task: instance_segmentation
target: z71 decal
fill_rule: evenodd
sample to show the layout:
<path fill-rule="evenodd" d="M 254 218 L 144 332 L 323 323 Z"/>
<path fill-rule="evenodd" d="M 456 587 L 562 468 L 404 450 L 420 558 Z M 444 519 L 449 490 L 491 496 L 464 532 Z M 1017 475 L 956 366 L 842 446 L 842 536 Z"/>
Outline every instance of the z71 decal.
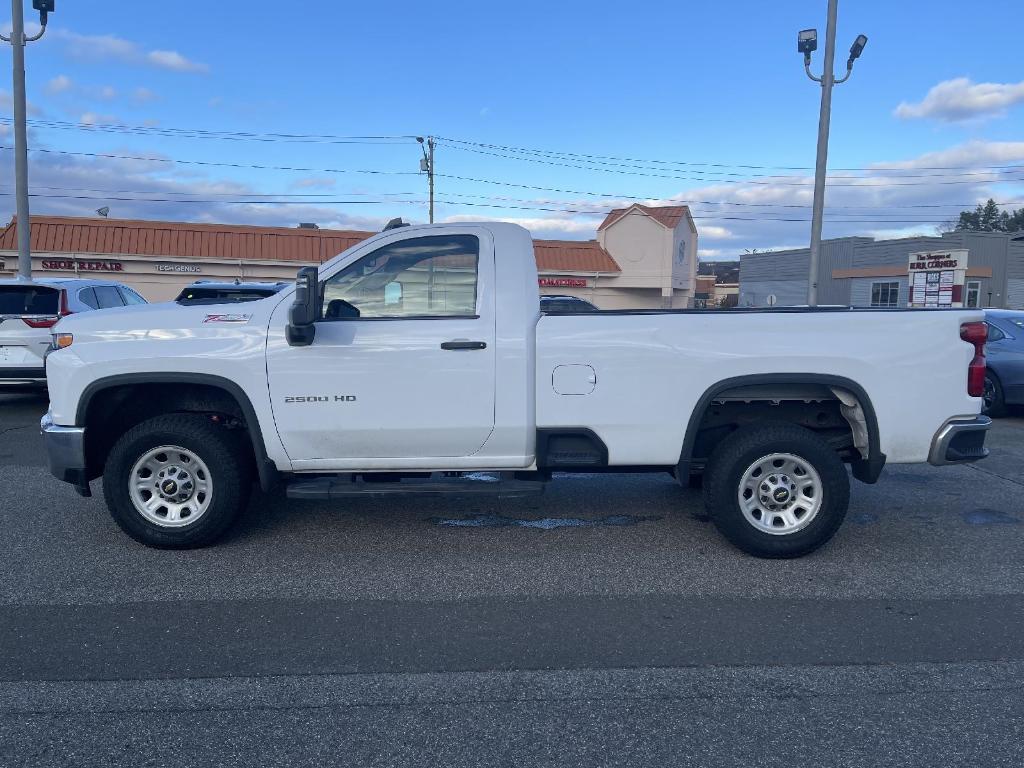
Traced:
<path fill-rule="evenodd" d="M 251 314 L 207 314 L 204 319 L 203 323 L 229 323 L 240 324 L 249 322 L 251 318 Z"/>

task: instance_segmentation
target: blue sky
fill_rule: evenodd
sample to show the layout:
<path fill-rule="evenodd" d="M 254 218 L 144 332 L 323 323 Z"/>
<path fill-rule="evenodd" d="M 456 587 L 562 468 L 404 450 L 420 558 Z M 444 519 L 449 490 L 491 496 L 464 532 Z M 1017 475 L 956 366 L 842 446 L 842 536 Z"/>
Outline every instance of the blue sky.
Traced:
<path fill-rule="evenodd" d="M 333 227 L 376 228 L 393 216 L 425 221 L 426 179 L 417 173 L 420 149 L 408 136 L 437 135 L 438 219 L 497 218 L 522 222 L 540 236 L 590 238 L 605 209 L 634 200 L 690 202 L 697 218 L 702 258 L 728 258 L 749 249 L 802 245 L 809 232 L 808 216 L 820 89 L 805 78 L 795 44 L 797 29 L 817 26 L 824 44 L 825 0 L 703 2 L 589 3 L 313 3 L 300 13 L 281 13 L 300 4 L 195 2 L 137 3 L 61 0 L 45 37 L 27 49 L 32 148 L 32 156 L 33 212 L 87 215 L 107 204 L 112 216 L 282 224 L 310 221 Z M 849 44 L 860 31 L 871 38 L 850 82 L 835 89 L 826 235 L 929 233 L 963 206 L 991 197 L 1008 202 L 1024 201 L 1024 141 L 1024 62 L 1018 50 L 1024 12 L 1017 2 L 986 2 L 984 13 L 969 12 L 962 2 L 845 2 L 841 3 L 836 69 L 842 71 Z M 395 137 L 372 143 L 197 138 L 195 131 Z M 10 151 L 0 151 L 5 193 L 13 188 Z M 9 116 L 9 85 L 1 80 L 0 107 Z M 11 144 L 8 125 L 0 124 L 2 146 Z M 214 165 L 126 159 L 155 157 Z M 251 165 L 302 168 L 296 171 L 257 169 Z M 812 68 L 820 73 L 820 48 Z"/>

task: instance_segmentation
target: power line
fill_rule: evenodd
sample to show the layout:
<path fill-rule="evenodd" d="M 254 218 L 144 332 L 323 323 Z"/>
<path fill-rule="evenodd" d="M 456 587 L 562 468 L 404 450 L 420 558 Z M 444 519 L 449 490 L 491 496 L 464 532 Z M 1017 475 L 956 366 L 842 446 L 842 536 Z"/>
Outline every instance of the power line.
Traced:
<path fill-rule="evenodd" d="M 578 153 L 565 151 L 545 150 L 463 140 L 446 137 L 437 138 L 449 144 L 455 143 L 508 152 L 563 157 L 572 157 L 588 160 L 610 160 L 631 163 L 645 163 L 694 167 L 736 168 L 752 170 L 779 170 L 814 171 L 814 166 L 790 166 L 671 160 L 657 159 L 645 159 L 606 155 Z M 905 168 L 893 165 L 878 164 L 868 167 L 839 167 L 829 168 L 830 171 L 867 171 L 940 170 L 959 170 L 977 168 L 1011 169 L 1024 167 L 1024 165 L 980 165 L 922 166 L 914 168 Z"/>
<path fill-rule="evenodd" d="M 322 199 L 314 200 L 222 199 L 200 198 L 133 197 L 31 193 L 30 197 L 42 199 L 61 199 L 97 202 L 121 202 L 244 205 L 324 205 L 328 206 L 345 205 L 413 205 L 419 207 L 427 206 L 430 201 L 397 199 L 379 200 Z M 611 212 L 607 209 L 561 208 L 542 206 L 524 206 L 458 202 L 446 200 L 438 200 L 444 203 L 503 210 L 564 213 L 579 215 L 606 216 Z M 809 222 L 807 217 L 761 215 L 743 216 L 698 213 L 691 216 L 696 220 L 768 222 Z M 830 217 L 831 223 L 924 224 L 934 224 L 934 218 L 907 218 L 901 219 L 858 217 Z M 0 196 L 11 196 L 12 192 L 0 192 Z M 641 212 L 632 212 L 626 215 L 647 215 Z"/>
<path fill-rule="evenodd" d="M 331 134 L 232 131 L 194 128 L 99 123 L 94 124 L 38 118 L 27 120 L 32 127 L 91 132 L 242 141 L 351 144 L 407 144 L 415 141 L 416 136 L 412 134 L 350 136 Z M 813 167 L 700 161 L 669 160 L 652 158 L 637 158 L 539 149 L 464 140 L 448 137 L 437 137 L 451 148 L 468 149 L 474 147 L 508 153 L 557 158 L 575 158 L 601 165 L 648 170 L 659 170 L 635 164 L 647 163 L 651 165 L 730 169 L 812 171 Z M 834 167 L 829 171 L 893 172 L 903 174 L 899 178 L 922 178 L 931 176 L 927 174 L 911 175 L 908 171 L 1005 170 L 1024 169 L 1024 164 L 990 165 L 986 164 L 906 167 L 877 164 L 865 167 Z M 786 178 L 788 175 L 732 173 L 728 175 Z M 727 175 L 721 171 L 692 171 L 694 173 Z M 13 123 L 11 118 L 0 117 L 0 125 Z M 934 174 L 938 176 L 966 174 Z"/>
<path fill-rule="evenodd" d="M 203 161 L 164 157 L 153 157 L 74 151 L 31 147 L 30 151 L 38 153 L 106 159 L 153 162 L 229 168 L 339 174 L 348 173 L 382 175 L 418 176 L 419 172 L 389 171 L 370 169 L 345 169 L 236 163 L 216 161 Z M 640 202 L 660 199 L 655 197 L 591 191 L 533 185 L 452 174 L 436 174 L 441 178 L 536 191 L 607 198 L 619 201 L 635 201 Z M 776 203 L 752 203 L 718 200 L 674 199 L 664 201 L 681 205 L 724 205 L 737 207 L 766 208 L 807 208 L 803 205 Z M 940 204 L 911 204 L 907 205 L 861 206 L 830 206 L 831 210 L 868 210 L 901 208 L 935 208 Z M 975 201 L 961 204 L 941 204 L 945 207 L 971 208 L 979 203 Z M 1021 203 L 1012 201 L 996 203 L 1002 206 L 1016 205 Z M 0 151 L 11 148 L 0 144 Z M 445 193 L 454 196 L 462 196 L 458 193 Z M 456 201 L 448 204 L 461 204 Z"/>
<path fill-rule="evenodd" d="M 407 144 L 415 141 L 415 136 L 392 135 L 364 136 L 344 136 L 329 134 L 300 134 L 247 132 L 116 124 L 102 123 L 87 123 L 42 119 L 29 119 L 28 123 L 31 127 L 62 130 L 72 130 L 99 133 L 110 133 L 136 135 L 157 135 L 170 137 L 243 141 L 305 143 L 352 144 Z M 11 118 L 0 117 L 0 124 L 9 124 L 13 122 Z"/>
<path fill-rule="evenodd" d="M 701 176 L 643 172 L 642 166 L 637 170 L 629 170 L 622 168 L 604 168 L 533 157 L 517 157 L 469 147 L 454 147 L 447 145 L 451 148 L 511 160 L 520 160 L 558 167 L 615 174 L 677 180 L 696 181 L 709 184 L 737 184 L 746 185 L 807 187 L 814 184 L 810 179 L 801 181 L 784 181 L 779 179 L 800 178 L 791 176 L 762 176 L 774 180 L 750 180 L 748 176 L 758 176 L 758 174 L 723 173 L 728 176 L 742 176 L 743 180 L 731 178 L 708 178 Z M 828 187 L 863 187 L 918 186 L 989 183 L 1004 183 L 1024 180 L 1017 177 L 1001 178 L 997 175 L 1002 172 L 992 171 L 951 174 L 958 176 L 996 176 L 996 178 L 961 180 L 957 181 L 904 182 L 887 180 L 880 184 L 870 183 L 838 183 L 829 180 Z M 891 177 L 895 179 L 902 178 L 947 178 L 946 174 L 927 174 L 918 176 Z M 832 178 L 869 180 L 870 177 L 841 176 Z M 1024 171 L 1024 165 L 1012 167 L 1019 170 L 1005 172 L 1009 173 Z M 710 172 L 694 171 L 694 173 L 712 173 Z"/>

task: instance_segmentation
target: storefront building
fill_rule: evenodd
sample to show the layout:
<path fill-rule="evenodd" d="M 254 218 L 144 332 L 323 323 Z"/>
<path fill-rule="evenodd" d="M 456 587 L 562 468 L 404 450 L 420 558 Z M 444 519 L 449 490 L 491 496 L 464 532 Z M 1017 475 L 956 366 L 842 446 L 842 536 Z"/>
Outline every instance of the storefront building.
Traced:
<path fill-rule="evenodd" d="M 862 307 L 961 306 L 1024 309 L 1024 233 L 953 232 L 934 237 L 914 237 L 884 240 L 861 237 L 841 238 L 823 241 L 819 261 L 818 300 L 820 304 L 835 304 Z M 799 305 L 807 302 L 807 281 L 810 259 L 808 248 L 744 254 L 740 261 L 739 306 Z"/>
<path fill-rule="evenodd" d="M 34 276 L 72 277 L 104 275 L 130 286 L 151 301 L 172 300 L 183 287 L 197 280 L 292 281 L 299 267 L 322 263 L 376 233 L 322 229 L 306 225 L 294 228 L 95 218 L 32 216 L 31 224 L 32 271 Z M 692 305 L 696 267 L 697 233 L 686 206 L 650 208 L 638 205 L 612 212 L 600 226 L 595 241 L 535 240 L 540 293 L 579 296 L 607 309 L 630 308 L 685 307 Z M 17 222 L 13 219 L 0 234 L 0 278 L 14 277 L 17 270 Z"/>

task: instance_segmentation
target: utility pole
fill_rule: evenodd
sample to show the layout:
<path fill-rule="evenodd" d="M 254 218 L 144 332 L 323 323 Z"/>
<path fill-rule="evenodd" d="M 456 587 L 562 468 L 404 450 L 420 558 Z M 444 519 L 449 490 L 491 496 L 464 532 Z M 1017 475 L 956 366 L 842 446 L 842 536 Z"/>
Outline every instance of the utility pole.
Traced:
<path fill-rule="evenodd" d="M 817 306 L 819 260 L 821 243 L 832 93 L 833 86 L 845 82 L 851 75 L 854 61 L 860 56 L 867 41 L 866 35 L 859 35 L 851 47 L 845 76 L 837 80 L 834 75 L 834 58 L 838 0 L 828 0 L 826 34 L 822 77 L 817 77 L 810 72 L 811 54 L 817 47 L 817 32 L 814 28 L 798 32 L 798 51 L 804 54 L 805 72 L 810 79 L 820 84 L 822 90 L 819 116 L 810 248 L 810 262 L 808 278 L 808 305 Z"/>
<path fill-rule="evenodd" d="M 30 223 L 28 188 L 27 129 L 24 55 L 25 45 L 42 37 L 45 31 L 48 13 L 54 11 L 54 0 L 33 0 L 33 8 L 40 12 L 41 30 L 31 38 L 24 35 L 23 0 L 12 0 L 12 30 L 10 38 L 0 35 L 0 39 L 11 44 L 13 51 L 13 101 L 15 140 L 16 207 L 18 252 L 18 279 L 27 280 L 31 278 Z"/>
<path fill-rule="evenodd" d="M 427 137 L 426 140 L 422 137 L 415 137 L 421 146 L 423 153 L 423 157 L 420 164 L 420 169 L 428 174 L 429 202 L 429 222 L 434 224 L 434 157 L 435 141 L 434 137 Z"/>

